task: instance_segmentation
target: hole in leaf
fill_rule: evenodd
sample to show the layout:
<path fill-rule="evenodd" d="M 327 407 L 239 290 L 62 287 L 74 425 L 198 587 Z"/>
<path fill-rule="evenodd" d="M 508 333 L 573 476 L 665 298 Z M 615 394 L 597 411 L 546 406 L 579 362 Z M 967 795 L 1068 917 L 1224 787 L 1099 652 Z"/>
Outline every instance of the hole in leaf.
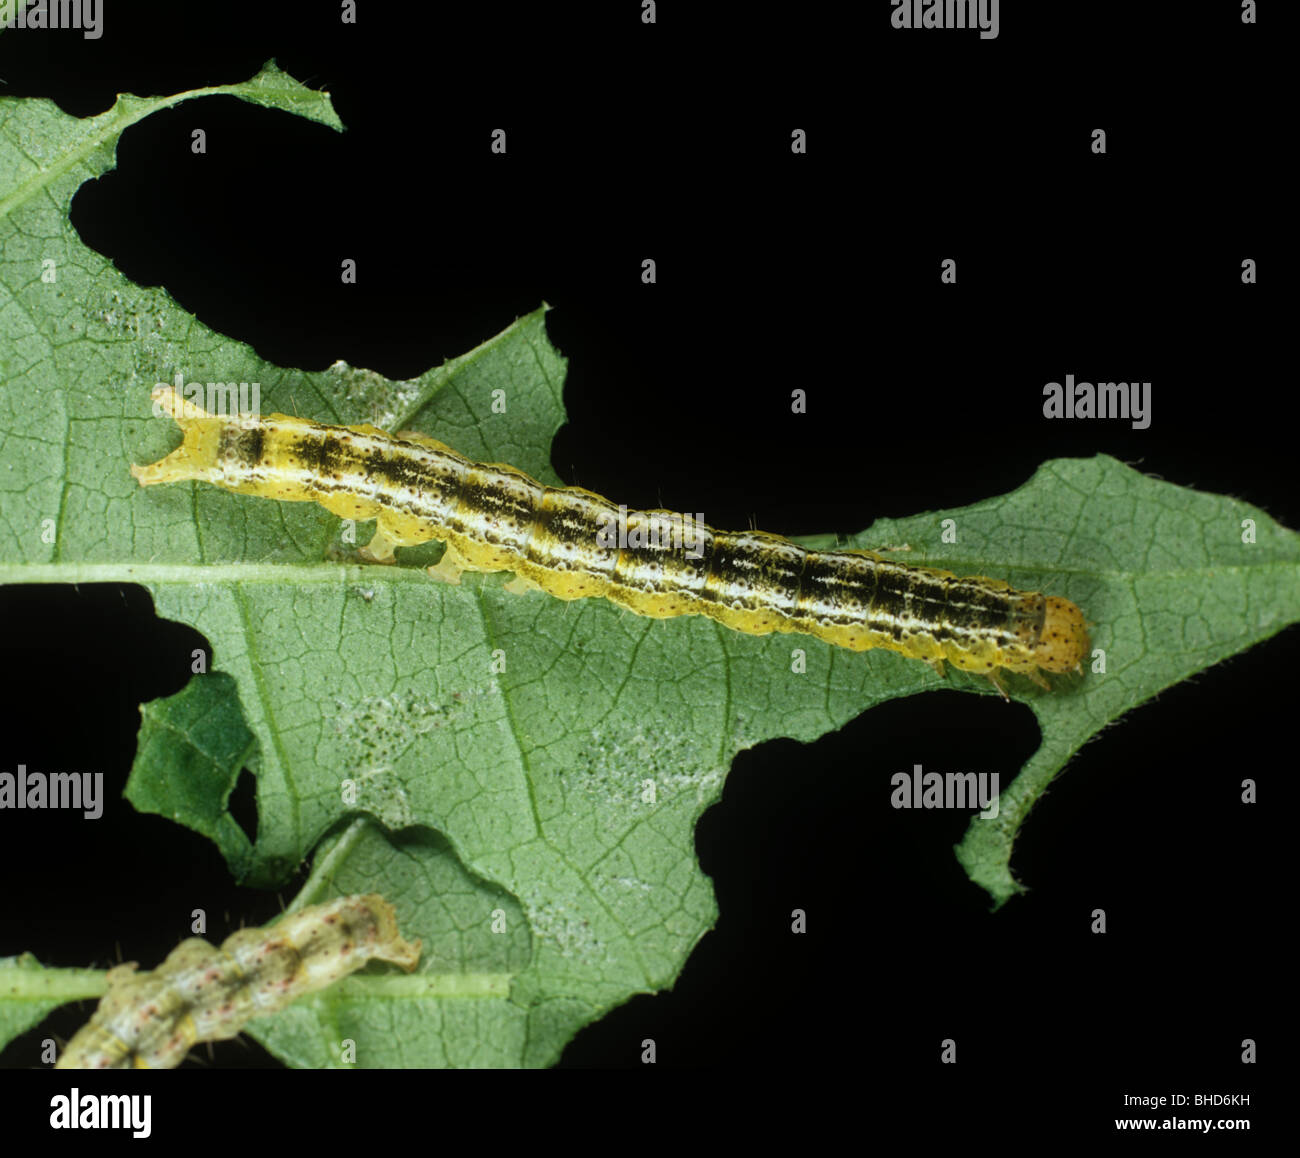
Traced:
<path fill-rule="evenodd" d="M 258 820 L 256 797 L 256 778 L 247 768 L 243 768 L 229 797 L 227 807 L 231 816 L 248 837 L 250 843 L 256 843 Z"/>

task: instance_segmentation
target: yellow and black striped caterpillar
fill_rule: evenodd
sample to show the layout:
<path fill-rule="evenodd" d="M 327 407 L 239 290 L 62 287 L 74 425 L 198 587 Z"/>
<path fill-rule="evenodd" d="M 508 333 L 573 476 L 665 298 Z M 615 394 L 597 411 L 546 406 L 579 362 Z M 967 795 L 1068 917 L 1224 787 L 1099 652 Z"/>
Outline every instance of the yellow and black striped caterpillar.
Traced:
<path fill-rule="evenodd" d="M 290 914 L 268 928 L 249 928 L 233 933 L 218 949 L 200 938 L 185 939 L 154 971 L 136 972 L 135 962 L 118 966 L 107 973 L 108 989 L 89 1023 L 77 1032 L 59 1058 L 55 1068 L 76 1069 L 172 1068 L 178 1066 L 194 1043 L 234 1038 L 250 1019 L 282 1009 L 302 995 L 319 991 L 375 960 L 391 962 L 410 972 L 418 965 L 422 942 L 408 943 L 399 935 L 394 907 L 377 894 L 343 897 Z"/>
<path fill-rule="evenodd" d="M 601 596 L 640 615 L 659 618 L 700 614 L 743 633 L 801 632 L 854 651 L 881 647 L 928 662 L 942 673 L 944 661 L 997 680 L 1000 670 L 1020 673 L 1046 688 L 1044 673 L 1079 671 L 1091 645 L 1082 611 L 1067 599 L 1015 590 L 1002 581 L 894 562 L 867 551 L 812 551 L 771 533 L 718 531 L 670 511 L 628 511 L 581 487 L 549 488 L 509 465 L 475 463 L 433 439 L 411 432 L 392 435 L 370 425 L 337 427 L 285 415 L 227 417 L 212 415 L 162 385 L 152 397 L 183 429 L 183 445 L 158 463 L 130 468 L 142 486 L 195 479 L 227 490 L 288 501 L 315 501 L 338 516 L 377 520 L 376 531 L 361 554 L 372 561 L 392 562 L 395 548 L 435 539 L 446 542 L 446 553 L 430 574 L 454 584 L 463 571 L 513 571 L 513 592 L 537 588 L 564 600 Z"/>

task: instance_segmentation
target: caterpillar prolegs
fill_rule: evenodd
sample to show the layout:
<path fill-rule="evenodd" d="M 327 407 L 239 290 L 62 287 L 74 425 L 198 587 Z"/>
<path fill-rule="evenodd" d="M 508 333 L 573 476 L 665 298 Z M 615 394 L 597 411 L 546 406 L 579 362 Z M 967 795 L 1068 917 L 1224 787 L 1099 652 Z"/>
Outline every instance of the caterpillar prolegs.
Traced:
<path fill-rule="evenodd" d="M 59 1058 L 55 1068 L 86 1069 L 171 1068 L 178 1066 L 194 1043 L 234 1038 L 250 1019 L 282 1009 L 302 995 L 319 991 L 375 960 L 391 962 L 410 972 L 418 965 L 422 942 L 408 943 L 399 935 L 394 907 L 378 894 L 343 897 L 290 914 L 268 928 L 247 928 L 231 934 L 218 949 L 200 938 L 185 939 L 154 971 L 136 972 L 135 962 L 118 966 L 107 973 L 108 990 L 88 1024 L 76 1033 Z"/>
<path fill-rule="evenodd" d="M 814 551 L 769 533 L 720 531 L 670 511 L 626 511 L 582 487 L 549 488 L 507 464 L 475 463 L 430 437 L 403 432 L 393 436 L 371 425 L 331 426 L 281 414 L 227 417 L 210 414 L 163 385 L 152 396 L 181 426 L 183 443 L 158 463 L 130 468 L 142 486 L 195 479 L 227 490 L 288 501 L 314 501 L 340 517 L 377 520 L 376 531 L 362 554 L 373 561 L 392 562 L 395 548 L 436 539 L 446 542 L 446 554 L 430 573 L 454 583 L 463 571 L 514 571 L 513 592 L 537 588 L 564 600 L 600 596 L 643 616 L 705 615 L 742 633 L 800 632 L 855 651 L 881 647 L 928 662 L 942 674 L 944 662 L 997 679 L 1001 670 L 1020 673 L 1047 688 L 1043 673 L 1080 672 L 1091 643 L 1081 610 L 1067 599 L 1014 589 L 1002 581 L 896 562 L 867 551 Z"/>

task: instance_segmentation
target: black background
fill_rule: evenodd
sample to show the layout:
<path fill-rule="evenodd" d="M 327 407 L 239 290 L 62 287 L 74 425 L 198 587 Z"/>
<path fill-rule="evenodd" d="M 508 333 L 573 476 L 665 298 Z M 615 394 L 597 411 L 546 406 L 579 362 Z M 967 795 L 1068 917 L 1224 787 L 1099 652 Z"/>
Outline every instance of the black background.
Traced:
<path fill-rule="evenodd" d="M 148 118 L 122 136 L 116 169 L 78 192 L 71 216 L 84 241 L 138 283 L 163 286 L 201 321 L 279 364 L 319 370 L 338 358 L 396 377 L 412 376 L 487 339 L 545 299 L 550 338 L 569 359 L 565 425 L 551 451 L 558 475 L 633 506 L 703 511 L 711 525 L 797 533 L 862 530 L 876 518 L 958 507 L 1021 485 L 1046 458 L 1107 452 L 1174 483 L 1240 496 L 1296 527 L 1294 373 L 1282 378 L 1275 74 L 1263 50 L 1277 31 L 1241 25 L 1235 4 L 1181 5 L 1141 24 L 1126 5 L 1001 4 L 1001 36 L 891 30 L 886 3 L 706 14 L 665 4 L 648 28 L 635 4 L 494 7 L 473 19 L 421 5 L 363 4 L 357 26 L 340 26 L 333 5 L 216 11 L 171 4 L 110 4 L 103 39 L 19 30 L 0 34 L 0 94 L 49 97 L 76 116 L 105 111 L 116 92 L 165 93 L 248 78 L 268 59 L 333 97 L 345 134 L 226 97 L 186 103 Z M 700 1067 L 800 1083 L 812 1074 L 862 1082 L 879 1120 L 913 1119 L 919 1135 L 993 1120 L 1110 1134 L 1125 1093 L 1252 1092 L 1261 1118 L 1256 1070 L 1238 1063 L 1241 1039 L 1268 1037 L 1282 968 L 1270 944 L 1277 871 L 1259 825 L 1295 759 L 1285 754 L 1298 638 L 1292 630 L 1169 691 L 1091 741 L 1035 809 L 1017 845 L 1012 869 L 1033 890 L 995 915 L 950 854 L 968 818 L 889 809 L 888 774 L 903 768 L 1017 768 L 1038 743 L 1028 708 L 946 691 L 887 704 L 808 747 L 784 740 L 741 754 L 696 840 L 722 912 L 671 992 L 630 1000 L 570 1043 L 562 1067 L 638 1067 L 642 1038 L 656 1039 L 659 1068 Z M 29 950 L 57 966 L 160 959 L 184 930 L 158 914 L 207 908 L 212 936 L 272 917 L 283 899 L 236 888 L 211 844 L 118 799 L 134 752 L 139 704 L 184 686 L 197 633 L 156 619 L 142 588 L 5 588 L 3 767 L 103 768 L 112 826 L 37 814 L 5 820 L 0 954 Z M 1066 375 L 1153 382 L 1153 425 L 1043 420 L 1041 386 Z M 65 1008 L 0 1054 L 0 1065 L 33 1068 L 40 1038 L 73 1033 L 90 1009 Z M 216 1047 L 216 1066 L 278 1066 L 249 1040 Z M 1260 782 L 1260 807 L 1239 805 L 1242 778 Z M 360 284 L 339 285 L 341 258 L 358 260 Z M 958 1066 L 938 1064 L 939 1041 L 958 1040 Z M 790 909 L 809 911 L 808 935 L 789 935 Z M 1261 285 L 1240 284 L 1242 258 L 1258 260 Z M 269 1080 L 240 1093 L 273 1101 L 282 1088 Z M 938 283 L 944 257 L 958 260 L 957 286 Z M 791 129 L 808 131 L 808 155 L 791 155 Z M 1107 910 L 1109 934 L 1089 933 L 1092 909 Z M 791 414 L 792 389 L 808 391 L 808 414 Z M 508 132 L 507 156 L 488 151 L 495 128 Z M 656 259 L 658 284 L 640 283 L 643 258 Z M 1107 155 L 1090 152 L 1093 129 L 1108 131 Z M 207 131 L 208 153 L 191 155 L 193 128 Z"/>

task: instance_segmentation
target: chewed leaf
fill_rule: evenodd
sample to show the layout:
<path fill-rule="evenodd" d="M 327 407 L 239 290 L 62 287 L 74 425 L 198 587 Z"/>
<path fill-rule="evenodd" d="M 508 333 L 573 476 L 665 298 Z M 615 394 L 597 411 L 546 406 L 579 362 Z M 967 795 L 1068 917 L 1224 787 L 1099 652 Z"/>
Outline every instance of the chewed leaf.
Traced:
<path fill-rule="evenodd" d="M 129 466 L 162 460 L 177 448 L 176 427 L 152 411 L 151 391 L 182 373 L 193 381 L 262 382 L 261 408 L 337 425 L 418 431 L 481 463 L 508 463 L 551 487 L 550 442 L 562 423 L 565 362 L 548 339 L 543 306 L 448 364 L 399 382 L 339 362 L 315 374 L 277 366 L 198 323 L 163 292 L 134 285 L 83 245 L 67 219 L 75 189 L 110 166 L 121 129 L 154 108 L 218 89 L 153 100 L 123 97 L 109 115 L 80 122 L 42 101 L 0 101 L 0 275 L 11 302 L 0 331 L 0 400 L 8 483 L 0 492 L 0 582 L 139 582 L 162 615 L 202 631 L 218 661 L 179 695 L 149 704 L 129 798 L 211 837 L 243 883 L 278 885 L 315 852 L 309 899 L 378 892 L 403 904 L 402 933 L 425 943 L 418 973 L 353 976 L 248 1028 L 291 1065 L 339 1065 L 319 1032 L 328 1012 L 379 1028 L 365 1055 L 376 1065 L 544 1065 L 555 1060 L 576 1031 L 633 995 L 669 987 L 718 914 L 712 887 L 695 858 L 694 824 L 719 797 L 735 754 L 770 738 L 818 739 L 883 701 L 944 687 L 996 694 L 978 671 L 936 670 L 881 647 L 861 654 L 804 634 L 796 670 L 789 636 L 743 634 L 701 617 L 634 616 L 608 601 L 519 597 L 498 576 L 469 574 L 456 586 L 428 578 L 437 547 L 404 547 L 391 567 L 364 562 L 362 510 L 337 512 L 187 482 L 141 489 Z M 875 524 L 848 545 L 865 551 L 911 543 L 907 565 L 984 577 L 1066 601 L 1088 619 L 1088 647 L 1076 629 L 1067 658 L 1084 669 L 1045 691 L 1014 671 L 1007 689 L 1034 711 L 1043 745 L 1001 797 L 998 818 L 976 822 L 960 853 L 967 870 L 998 902 L 1013 894 L 1011 844 L 1029 809 L 1081 744 L 1112 720 L 1169 686 L 1300 619 L 1300 539 L 1253 506 L 1166 484 L 1104 457 L 1047 461 L 1026 485 L 959 510 L 961 546 L 935 544 L 933 513 Z M 90 992 L 89 982 L 20 962 L 5 967 L 9 994 L 29 1012 Z M 218 90 L 329 119 L 327 99 L 268 69 L 259 80 Z M 256 839 L 231 818 L 227 802 L 243 768 L 257 775 Z M 39 281 L 46 258 L 61 271 L 56 293 Z M 935 635 L 942 624 L 928 611 L 915 621 Z M 511 404 L 498 414 L 490 399 L 504 389 Z"/>

